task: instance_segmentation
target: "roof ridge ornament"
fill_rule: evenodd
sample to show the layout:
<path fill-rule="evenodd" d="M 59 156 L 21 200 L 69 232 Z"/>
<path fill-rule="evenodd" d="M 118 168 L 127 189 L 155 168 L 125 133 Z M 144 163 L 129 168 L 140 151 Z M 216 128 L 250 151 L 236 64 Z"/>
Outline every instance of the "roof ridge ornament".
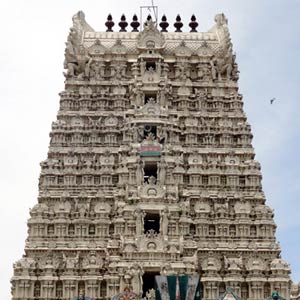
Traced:
<path fill-rule="evenodd" d="M 151 16 L 149 15 L 147 18 L 146 22 L 144 24 L 144 30 L 139 33 L 137 45 L 139 49 L 153 49 L 160 50 L 164 48 L 165 43 L 165 39 L 163 35 L 158 29 L 156 23 L 153 21 Z"/>
<path fill-rule="evenodd" d="M 220 55 L 223 55 L 227 53 L 231 53 L 232 55 L 232 45 L 229 31 L 228 26 L 228 20 L 225 15 L 224 13 L 221 13 L 216 15 L 214 19 L 216 23 L 209 31 L 215 33 L 218 39 L 220 44 L 220 48 L 221 52 Z"/>
<path fill-rule="evenodd" d="M 143 11 L 146 11 L 146 14 L 148 14 L 147 19 L 148 21 L 149 15 L 152 20 L 152 16 L 154 18 L 156 25 L 158 22 L 158 6 L 155 6 L 154 4 L 154 0 L 151 0 L 151 5 L 145 6 L 140 6 L 140 24 L 143 25 Z M 142 31 L 143 30 L 142 25 L 140 31 Z"/>
<path fill-rule="evenodd" d="M 85 15 L 83 11 L 78 11 L 72 18 L 73 24 L 72 28 L 76 30 L 81 38 L 82 38 L 84 32 L 94 32 L 95 30 L 87 23 L 85 19 Z"/>
<path fill-rule="evenodd" d="M 144 23 L 144 31 L 158 31 L 157 29 L 156 22 L 153 21 L 151 15 L 148 15 L 147 19 Z"/>

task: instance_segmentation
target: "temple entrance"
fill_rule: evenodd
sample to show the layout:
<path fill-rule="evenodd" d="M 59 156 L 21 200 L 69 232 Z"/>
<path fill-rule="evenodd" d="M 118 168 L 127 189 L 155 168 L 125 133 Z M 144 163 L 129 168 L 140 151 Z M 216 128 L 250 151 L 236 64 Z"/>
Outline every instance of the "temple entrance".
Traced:
<path fill-rule="evenodd" d="M 151 289 L 155 287 L 155 276 L 161 274 L 158 272 L 145 272 L 143 276 L 143 297 L 145 297 L 147 292 Z"/>

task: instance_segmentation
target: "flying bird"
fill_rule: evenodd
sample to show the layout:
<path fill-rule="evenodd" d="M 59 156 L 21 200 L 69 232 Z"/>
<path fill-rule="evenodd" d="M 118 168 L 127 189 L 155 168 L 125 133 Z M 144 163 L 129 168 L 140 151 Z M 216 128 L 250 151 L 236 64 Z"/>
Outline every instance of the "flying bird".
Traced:
<path fill-rule="evenodd" d="M 277 98 L 273 98 L 270 100 L 270 104 L 274 104 L 273 103 L 276 99 Z"/>

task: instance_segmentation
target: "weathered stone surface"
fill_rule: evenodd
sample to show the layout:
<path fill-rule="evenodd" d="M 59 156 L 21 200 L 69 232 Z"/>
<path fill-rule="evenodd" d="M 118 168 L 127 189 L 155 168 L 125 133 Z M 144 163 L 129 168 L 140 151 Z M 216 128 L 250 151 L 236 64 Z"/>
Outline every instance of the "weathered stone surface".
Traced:
<path fill-rule="evenodd" d="M 74 15 L 65 53 L 65 90 L 60 93 L 60 107 L 56 121 L 52 125 L 50 145 L 47 159 L 41 163 L 38 204 L 31 210 L 28 225 L 28 235 L 24 257 L 14 264 L 14 275 L 12 279 L 12 299 L 72 299 L 76 297 L 96 299 L 109 299 L 117 293 L 119 298 L 137 298 L 143 294 L 143 280 L 152 274 L 200 274 L 202 299 L 212 300 L 226 294 L 226 286 L 243 299 L 266 299 L 275 289 L 286 299 L 290 298 L 290 268 L 280 257 L 280 249 L 276 241 L 273 211 L 266 205 L 261 183 L 260 165 L 254 158 L 251 129 L 244 112 L 242 98 L 237 89 L 238 71 L 225 16 L 221 14 L 216 16 L 216 25 L 207 33 L 160 32 L 150 19 L 142 32 L 96 32 L 86 23 L 83 12 Z M 292 288 L 292 299 L 299 300 L 299 285 Z"/>

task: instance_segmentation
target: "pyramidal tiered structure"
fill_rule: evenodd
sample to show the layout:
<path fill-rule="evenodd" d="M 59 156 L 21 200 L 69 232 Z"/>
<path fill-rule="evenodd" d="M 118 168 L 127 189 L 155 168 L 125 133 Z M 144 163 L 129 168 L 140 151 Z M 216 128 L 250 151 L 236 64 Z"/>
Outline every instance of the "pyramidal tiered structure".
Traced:
<path fill-rule="evenodd" d="M 233 52 L 225 16 L 221 13 L 215 17 L 215 25 L 207 32 L 197 32 L 198 24 L 194 15 L 189 24 L 192 32 L 181 32 L 182 23 L 178 15 L 175 24 L 176 32 L 166 32 L 169 25 L 164 15 L 158 27 L 149 17 L 140 32 L 136 15 L 131 23 L 132 31 L 127 33 L 128 23 L 123 15 L 119 24 L 120 32 L 112 32 L 114 23 L 110 15 L 106 23 L 107 32 L 96 32 L 85 22 L 84 13 L 80 12 L 73 17 L 73 26 L 68 37 L 65 54 L 65 90 L 60 93 L 60 108 L 56 120 L 52 125 L 50 146 L 47 159 L 41 163 L 38 204 L 31 209 L 24 257 L 14 264 L 14 275 L 12 279 L 12 296 L 14 300 L 41 299 L 84 299 L 101 300 L 108 299 L 126 289 L 136 294 L 131 299 L 144 296 L 153 300 L 153 293 L 148 292 L 153 286 L 155 275 L 199 274 L 200 278 L 200 298 L 204 300 L 217 300 L 229 288 L 242 299 L 261 300 L 270 296 L 275 289 L 285 299 L 290 299 L 290 267 L 280 257 L 280 249 L 275 237 L 276 226 L 273 219 L 273 211 L 266 205 L 261 183 L 260 164 L 255 160 L 251 130 L 244 113 L 242 97 L 238 92 L 238 69 Z"/>

